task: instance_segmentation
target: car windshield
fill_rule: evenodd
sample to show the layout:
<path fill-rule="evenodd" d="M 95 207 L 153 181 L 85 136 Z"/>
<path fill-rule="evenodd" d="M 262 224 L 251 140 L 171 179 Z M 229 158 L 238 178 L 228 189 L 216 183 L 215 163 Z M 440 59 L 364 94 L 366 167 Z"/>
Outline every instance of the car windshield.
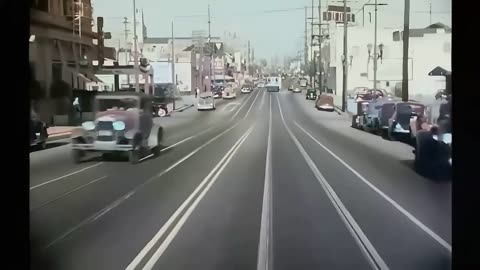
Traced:
<path fill-rule="evenodd" d="M 130 110 L 139 108 L 139 103 L 137 99 L 133 98 L 123 98 L 119 99 L 107 98 L 103 98 L 101 99 L 97 99 L 97 111 L 101 112 L 106 111 L 116 111 L 114 110 L 123 111 Z"/>
<path fill-rule="evenodd" d="M 12 164 L 28 159 L 30 163 L 28 200 L 30 243 L 16 243 L 31 248 L 31 270 L 351 270 L 449 270 L 453 266 L 452 245 L 456 242 L 452 217 L 452 185 L 468 181 L 452 178 L 452 150 L 448 133 L 453 112 L 439 104 L 450 100 L 452 89 L 452 49 L 452 31 L 467 30 L 470 38 L 465 46 L 455 44 L 456 48 L 472 56 L 467 63 L 474 64 L 476 25 L 473 4 L 457 4 L 470 10 L 459 16 L 471 19 L 468 27 L 452 26 L 452 0 L 260 0 L 244 1 L 207 0 L 32 0 L 29 8 L 29 68 L 14 71 L 29 76 L 28 87 L 13 87 L 16 92 L 29 94 L 29 98 L 9 102 L 18 107 L 28 101 L 38 114 L 29 157 L 9 159 L 9 154 L 21 151 L 3 151 L 11 177 L 4 173 L 4 182 L 23 183 Z M 478 122 L 456 117 L 457 122 L 472 131 Z M 11 121 L 6 122 L 4 133 L 20 134 Z M 476 92 L 474 83 L 461 89 L 459 95 Z M 475 116 L 475 106 L 459 105 Z M 5 83 L 22 83 L 4 75 Z M 17 56 L 14 50 L 4 50 L 5 56 Z M 4 224 L 15 218 L 4 212 Z M 476 210 L 469 206 L 464 209 L 474 217 Z M 18 206 L 12 198 L 6 208 Z M 24 261 L 7 258 L 15 265 Z M 4 34 L 6 45 L 12 36 Z M 8 196 L 12 189 L 3 188 Z M 15 15 L 5 9 L 4 15 Z"/>

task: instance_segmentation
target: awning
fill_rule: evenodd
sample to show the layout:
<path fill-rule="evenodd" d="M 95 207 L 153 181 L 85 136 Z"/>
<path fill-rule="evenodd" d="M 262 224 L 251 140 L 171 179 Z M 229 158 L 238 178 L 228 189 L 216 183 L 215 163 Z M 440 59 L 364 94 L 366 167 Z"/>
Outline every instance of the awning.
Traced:
<path fill-rule="evenodd" d="M 430 76 L 446 76 L 451 74 L 451 71 L 447 71 L 447 70 L 439 66 L 438 66 L 432 70 L 432 71 L 427 74 Z"/>

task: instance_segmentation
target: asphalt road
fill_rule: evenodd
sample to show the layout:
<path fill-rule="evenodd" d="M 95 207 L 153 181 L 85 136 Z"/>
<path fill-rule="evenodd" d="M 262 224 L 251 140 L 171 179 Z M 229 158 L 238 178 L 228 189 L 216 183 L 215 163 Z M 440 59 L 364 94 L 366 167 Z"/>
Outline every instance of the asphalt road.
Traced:
<path fill-rule="evenodd" d="M 329 113 L 314 110 L 312 101 L 305 101 L 302 94 L 293 94 L 285 90 L 275 94 L 259 90 L 219 105 L 216 111 L 209 112 L 185 111 L 182 117 L 165 120 L 166 140 L 165 149 L 159 157 L 147 159 L 136 165 L 121 161 L 102 161 L 96 157 L 79 165 L 73 165 L 69 157 L 69 144 L 30 154 L 30 208 L 33 260 L 33 269 L 420 269 L 449 269 L 451 264 L 451 183 L 434 181 L 419 176 L 403 162 L 379 149 L 362 144 L 353 138 L 326 126 L 333 116 Z M 395 142 L 383 142 L 397 149 Z"/>

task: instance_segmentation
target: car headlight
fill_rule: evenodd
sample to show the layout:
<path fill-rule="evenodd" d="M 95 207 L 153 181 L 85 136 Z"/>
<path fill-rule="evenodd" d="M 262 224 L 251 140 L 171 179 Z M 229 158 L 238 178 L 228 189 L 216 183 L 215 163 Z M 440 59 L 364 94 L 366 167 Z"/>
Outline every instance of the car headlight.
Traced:
<path fill-rule="evenodd" d="M 92 121 L 89 121 L 82 123 L 82 126 L 85 130 L 90 131 L 95 129 L 95 123 Z"/>
<path fill-rule="evenodd" d="M 113 126 L 114 130 L 119 131 L 124 130 L 125 128 L 125 123 L 122 121 L 117 121 L 113 123 Z"/>

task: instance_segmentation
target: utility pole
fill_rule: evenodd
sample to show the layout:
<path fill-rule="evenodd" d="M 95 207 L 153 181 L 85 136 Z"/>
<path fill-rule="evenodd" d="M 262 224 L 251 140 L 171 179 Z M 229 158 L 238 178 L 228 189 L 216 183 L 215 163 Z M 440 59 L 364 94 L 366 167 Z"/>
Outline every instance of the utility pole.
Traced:
<path fill-rule="evenodd" d="M 171 39 L 172 39 L 171 43 L 172 49 L 171 47 L 172 61 L 171 69 L 172 75 L 173 93 L 173 110 L 175 110 L 175 103 L 177 87 L 176 77 L 175 70 L 175 59 L 174 40 L 174 24 L 172 19 L 171 28 Z"/>
<path fill-rule="evenodd" d="M 250 54 L 251 53 L 250 46 L 250 40 L 248 40 L 248 55 L 247 60 L 248 58 L 247 69 L 247 74 L 250 75 L 251 75 L 250 72 L 250 67 L 251 63 L 250 65 L 251 61 L 250 63 L 251 59 Z"/>
<path fill-rule="evenodd" d="M 432 5 L 431 0 L 430 0 L 429 7 L 429 12 L 430 26 L 432 23 Z"/>
<path fill-rule="evenodd" d="M 312 3 L 311 8 L 312 9 L 311 16 L 311 26 L 310 45 L 310 63 L 309 67 L 310 71 L 310 83 L 311 87 L 315 88 L 315 73 L 314 56 L 315 58 L 313 47 L 313 38 L 314 18 L 314 0 L 312 0 L 311 3 Z M 312 65 L 313 67 L 313 75 L 312 72 Z"/>
<path fill-rule="evenodd" d="M 347 39 L 348 35 L 347 33 L 348 29 L 347 20 L 347 11 L 346 0 L 343 0 L 344 8 L 343 14 L 344 32 L 343 53 L 343 73 L 342 94 L 342 111 L 345 112 L 346 110 L 346 97 L 347 87 L 348 71 L 347 58 L 348 60 L 347 53 L 348 55 L 347 44 Z"/>
<path fill-rule="evenodd" d="M 212 74 L 212 70 L 213 52 L 213 48 L 211 45 L 211 24 L 210 9 L 210 5 L 208 5 L 208 46 L 210 51 L 210 55 L 209 72 L 209 79 L 210 91 L 212 91 L 212 79 L 213 81 Z"/>
<path fill-rule="evenodd" d="M 308 65 L 308 48 L 307 41 L 308 43 L 307 37 L 308 39 L 307 32 L 307 13 L 307 8 L 305 5 L 305 31 L 304 36 L 305 34 L 304 52 L 304 65 L 305 73 Z"/>
<path fill-rule="evenodd" d="M 409 41 L 409 30 L 410 8 L 410 0 L 404 0 L 405 5 L 404 10 L 404 29 L 402 37 L 403 37 L 403 63 L 402 70 L 403 68 L 402 85 L 402 101 L 406 102 L 409 98 L 408 79 L 408 63 Z"/>
<path fill-rule="evenodd" d="M 374 90 L 377 90 L 377 63 L 378 65 L 377 58 L 378 60 L 377 51 L 377 0 L 375 0 L 374 7 L 375 8 L 374 13 L 375 18 L 374 19 L 374 84 L 373 86 Z"/>
<path fill-rule="evenodd" d="M 319 93 L 321 94 L 323 89 L 322 86 L 323 85 L 322 78 L 322 37 L 321 24 L 322 26 L 321 1 L 323 0 L 319 0 L 318 12 L 319 18 L 319 62 L 319 69 L 318 67 L 319 75 Z"/>
<path fill-rule="evenodd" d="M 134 14 L 133 18 L 134 22 L 134 62 L 135 82 L 135 90 L 136 92 L 140 92 L 139 83 L 139 72 L 138 74 L 139 68 L 138 58 L 137 43 L 137 38 L 138 40 L 136 29 L 136 2 L 137 1 L 133 0 L 133 4 Z"/>
<path fill-rule="evenodd" d="M 125 56 L 125 65 L 128 65 L 129 61 L 129 53 L 127 53 L 128 41 L 128 32 L 129 32 L 127 24 L 129 23 L 127 17 L 124 17 L 124 28 L 125 44 L 124 48 Z M 128 73 L 127 78 L 127 84 L 130 85 L 130 76 Z"/>

